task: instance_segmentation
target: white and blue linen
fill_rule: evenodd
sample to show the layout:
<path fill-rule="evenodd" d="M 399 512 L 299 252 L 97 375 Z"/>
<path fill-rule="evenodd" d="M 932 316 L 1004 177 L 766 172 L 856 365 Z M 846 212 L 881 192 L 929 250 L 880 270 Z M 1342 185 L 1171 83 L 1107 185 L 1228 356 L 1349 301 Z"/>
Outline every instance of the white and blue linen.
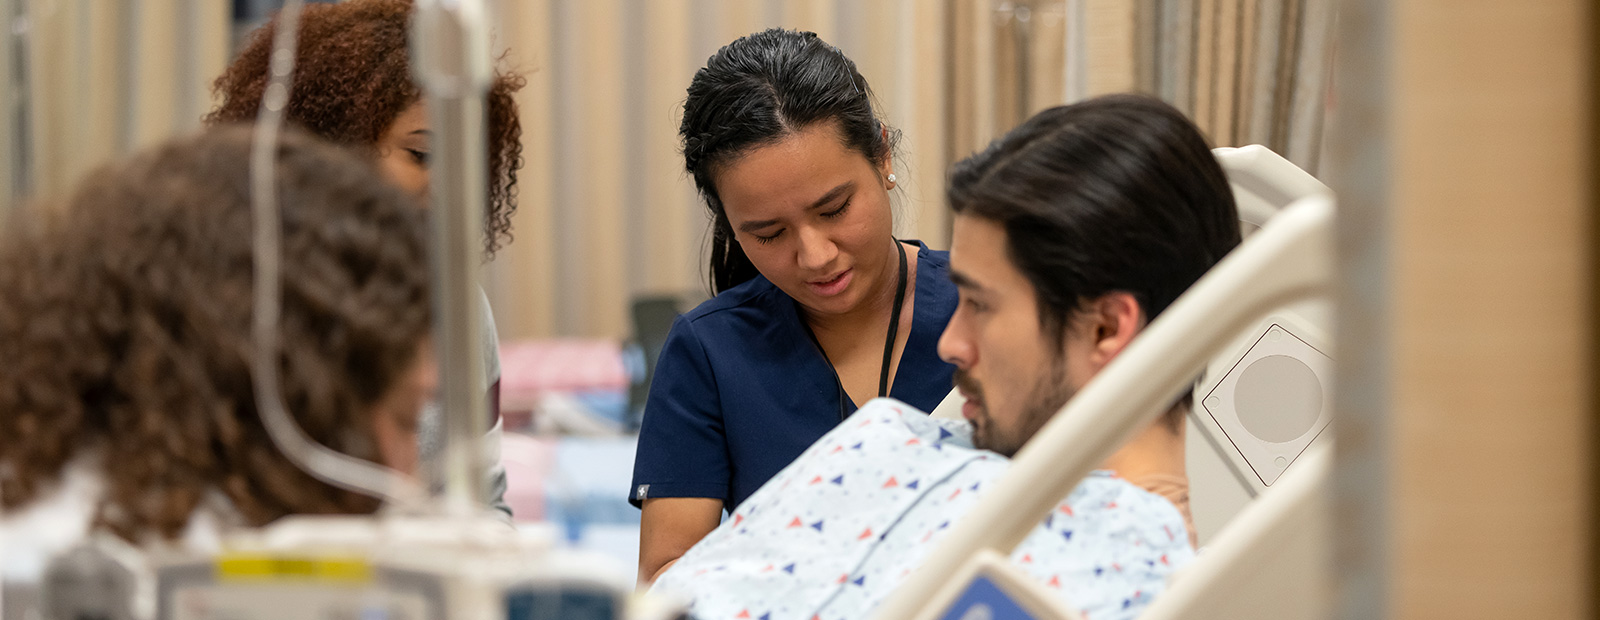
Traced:
<path fill-rule="evenodd" d="M 654 586 L 656 591 L 687 597 L 697 619 L 827 620 L 864 618 L 920 563 L 954 523 L 975 506 L 1010 464 L 1003 456 L 974 448 L 966 423 L 933 419 L 897 400 L 876 398 L 817 442 L 741 505 L 723 524 L 685 554 Z M 1012 560 L 1094 620 L 1133 619 L 1163 588 L 1170 573 L 1193 557 L 1181 514 L 1169 501 L 1101 470 L 1086 478 L 1011 555 Z"/>

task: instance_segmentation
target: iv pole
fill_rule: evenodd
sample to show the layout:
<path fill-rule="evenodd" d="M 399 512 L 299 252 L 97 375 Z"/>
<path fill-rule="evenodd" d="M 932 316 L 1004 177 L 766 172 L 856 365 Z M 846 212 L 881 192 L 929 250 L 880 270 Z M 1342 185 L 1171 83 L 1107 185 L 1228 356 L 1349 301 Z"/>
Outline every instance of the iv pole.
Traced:
<path fill-rule="evenodd" d="M 423 91 L 432 129 L 433 166 L 430 192 L 433 244 L 431 258 L 435 346 L 439 362 L 442 407 L 447 437 L 442 451 L 444 462 L 444 510 L 453 515 L 477 514 L 484 506 L 482 451 L 478 446 L 487 431 L 487 396 L 481 338 L 483 317 L 478 304 L 481 295 L 478 273 L 483 261 L 483 221 L 487 198 L 487 162 L 485 124 L 485 97 L 491 77 L 487 8 L 482 0 L 419 0 L 413 17 L 411 58 L 417 82 Z"/>

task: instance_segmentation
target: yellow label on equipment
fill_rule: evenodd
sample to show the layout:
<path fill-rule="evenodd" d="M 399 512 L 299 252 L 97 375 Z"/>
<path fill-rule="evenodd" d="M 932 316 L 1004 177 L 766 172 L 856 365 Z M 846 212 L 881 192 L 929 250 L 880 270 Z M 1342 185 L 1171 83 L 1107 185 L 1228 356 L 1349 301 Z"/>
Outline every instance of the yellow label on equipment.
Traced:
<path fill-rule="evenodd" d="M 358 583 L 371 581 L 373 570 L 365 560 L 353 558 L 322 558 L 266 555 L 258 554 L 232 554 L 219 557 L 215 565 L 218 581 L 245 581 L 304 580 L 347 583 Z"/>

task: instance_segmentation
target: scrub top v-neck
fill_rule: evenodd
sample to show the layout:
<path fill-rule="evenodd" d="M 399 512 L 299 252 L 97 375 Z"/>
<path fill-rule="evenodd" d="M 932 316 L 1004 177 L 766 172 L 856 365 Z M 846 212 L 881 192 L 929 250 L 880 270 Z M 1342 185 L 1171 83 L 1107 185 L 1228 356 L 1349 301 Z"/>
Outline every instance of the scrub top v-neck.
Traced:
<path fill-rule="evenodd" d="M 644 413 L 629 500 L 635 505 L 648 498 L 689 497 L 721 499 L 730 511 L 838 423 L 840 394 L 833 369 L 807 334 L 795 301 L 760 275 L 721 294 L 676 319 L 658 361 Z M 910 332 L 888 395 L 928 412 L 951 391 L 954 367 L 938 358 L 937 342 L 957 306 L 958 294 L 948 275 L 948 253 L 935 251 L 916 241 L 919 247 Z M 845 414 L 853 413 L 858 405 L 845 398 Z"/>

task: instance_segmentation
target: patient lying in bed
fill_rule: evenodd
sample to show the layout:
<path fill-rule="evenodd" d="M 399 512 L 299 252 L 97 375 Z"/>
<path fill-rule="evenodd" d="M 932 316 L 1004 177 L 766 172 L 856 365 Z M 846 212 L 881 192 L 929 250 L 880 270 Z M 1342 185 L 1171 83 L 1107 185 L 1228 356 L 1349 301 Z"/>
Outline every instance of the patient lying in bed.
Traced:
<path fill-rule="evenodd" d="M 863 618 L 911 572 L 957 520 L 967 513 L 1010 465 L 1006 457 L 973 447 L 970 426 L 964 422 L 933 419 L 898 401 L 876 398 L 827 435 L 763 487 L 657 580 L 654 590 L 693 599 L 693 613 L 700 618 L 749 618 L 757 620 Z M 1085 479 L 1011 555 L 1015 563 L 1061 593 L 1091 619 L 1133 618 L 1164 586 L 1167 576 L 1193 556 L 1182 515 L 1172 503 L 1102 470 Z"/>
<path fill-rule="evenodd" d="M 947 190 L 954 219 L 949 273 L 962 297 L 937 346 L 941 358 L 954 365 L 965 423 L 936 420 L 893 400 L 871 400 L 733 511 L 732 516 L 657 578 L 656 590 L 692 598 L 694 613 L 702 618 L 809 619 L 865 618 L 922 561 L 955 522 L 976 506 L 1022 446 L 1188 287 L 1240 242 L 1236 210 L 1224 175 L 1199 131 L 1172 106 L 1140 96 L 1109 96 L 1042 111 L 979 153 L 954 165 Z M 1180 402 L 1112 455 L 1035 528 L 1010 558 L 1093 620 L 1135 617 L 1164 587 L 1167 576 L 1194 556 L 1184 516 L 1183 417 L 1188 405 Z"/>

